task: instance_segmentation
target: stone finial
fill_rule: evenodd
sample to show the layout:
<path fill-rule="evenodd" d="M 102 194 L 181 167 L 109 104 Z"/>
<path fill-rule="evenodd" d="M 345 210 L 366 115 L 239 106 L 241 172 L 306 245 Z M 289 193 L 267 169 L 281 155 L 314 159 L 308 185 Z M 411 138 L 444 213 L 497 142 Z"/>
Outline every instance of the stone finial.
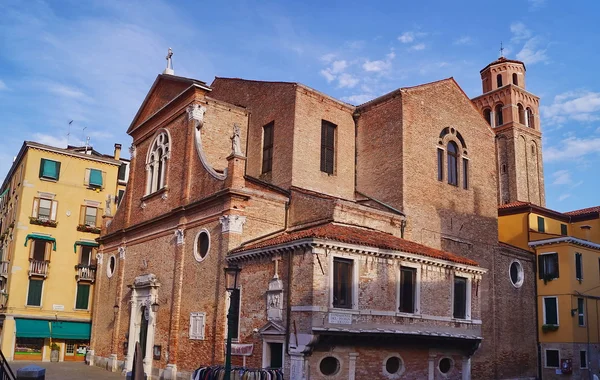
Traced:
<path fill-rule="evenodd" d="M 188 116 L 188 120 L 192 120 L 196 122 L 196 128 L 200 130 L 203 126 L 204 122 L 204 116 L 206 111 L 205 107 L 199 104 L 191 104 L 187 109 Z"/>
<path fill-rule="evenodd" d="M 219 220 L 222 226 L 222 233 L 236 233 L 240 234 L 243 233 L 243 226 L 247 220 L 245 216 L 236 215 L 232 214 L 233 215 L 225 215 L 221 216 Z"/>
<path fill-rule="evenodd" d="M 97 253 L 96 256 L 96 261 L 98 265 L 102 265 L 103 261 L 103 255 L 99 253 Z"/>

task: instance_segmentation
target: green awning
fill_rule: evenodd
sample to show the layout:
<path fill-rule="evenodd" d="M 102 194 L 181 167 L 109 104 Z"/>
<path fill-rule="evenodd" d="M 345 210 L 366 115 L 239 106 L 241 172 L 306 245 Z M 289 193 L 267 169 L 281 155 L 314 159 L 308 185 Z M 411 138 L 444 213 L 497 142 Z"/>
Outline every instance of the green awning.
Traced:
<path fill-rule="evenodd" d="M 89 340 L 91 335 L 91 323 L 80 322 L 51 321 L 51 332 L 52 338 L 61 339 L 86 340 Z"/>
<path fill-rule="evenodd" d="M 16 337 L 29 338 L 50 338 L 50 322 L 47 320 L 43 320 L 25 319 L 15 318 L 16 326 Z"/>
<path fill-rule="evenodd" d="M 0 199 L 1 198 L 7 194 L 9 192 L 10 188 L 11 187 L 7 187 L 0 195 Z"/>
<path fill-rule="evenodd" d="M 95 242 L 83 241 L 76 241 L 74 245 L 74 253 L 77 253 L 77 247 L 78 245 L 83 246 L 93 247 L 95 248 L 99 247 L 99 244 Z"/>
<path fill-rule="evenodd" d="M 28 234 L 26 237 L 24 246 L 26 247 L 30 239 L 35 239 L 48 241 L 53 243 L 53 250 L 56 251 L 56 239 L 52 237 L 46 235 L 32 234 Z"/>

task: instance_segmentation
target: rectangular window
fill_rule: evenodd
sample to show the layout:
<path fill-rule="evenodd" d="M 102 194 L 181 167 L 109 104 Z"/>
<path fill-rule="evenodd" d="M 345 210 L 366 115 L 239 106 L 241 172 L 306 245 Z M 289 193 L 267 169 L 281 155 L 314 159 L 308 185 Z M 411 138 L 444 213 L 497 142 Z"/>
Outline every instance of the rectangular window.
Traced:
<path fill-rule="evenodd" d="M 321 159 L 320 170 L 329 174 L 333 174 L 334 172 L 335 141 L 335 135 L 336 125 L 326 120 L 322 120 L 321 137 Z"/>
<path fill-rule="evenodd" d="M 101 188 L 103 187 L 103 174 L 101 170 L 95 169 L 88 169 L 90 170 L 89 181 L 89 185 L 90 187 Z"/>
<path fill-rule="evenodd" d="M 467 279 L 462 277 L 455 276 L 454 278 L 453 311 L 453 317 L 459 319 L 466 319 L 467 294 Z"/>
<path fill-rule="evenodd" d="M 198 340 L 205 340 L 205 323 L 206 313 L 194 312 L 190 314 L 189 339 Z"/>
<path fill-rule="evenodd" d="M 542 233 L 546 232 L 545 231 L 545 221 L 543 217 L 538 216 L 537 218 L 538 224 L 538 231 Z"/>
<path fill-rule="evenodd" d="M 29 287 L 28 291 L 27 304 L 29 306 L 41 306 L 42 290 L 43 284 L 43 280 L 35 280 L 31 279 L 29 282 Z"/>
<path fill-rule="evenodd" d="M 583 277 L 582 256 L 582 254 L 580 253 L 575 253 L 575 260 L 576 278 L 577 280 L 582 281 Z"/>
<path fill-rule="evenodd" d="M 89 303 L 90 285 L 78 284 L 77 287 L 76 303 L 75 308 L 81 310 L 87 310 L 88 308 Z"/>
<path fill-rule="evenodd" d="M 352 287 L 353 281 L 352 275 L 353 267 L 353 261 L 339 258 L 334 258 L 333 265 L 333 307 L 351 309 L 352 307 L 353 291 Z"/>
<path fill-rule="evenodd" d="M 551 253 L 549 254 L 543 254 L 538 256 L 538 264 L 539 278 L 548 281 L 559 277 L 558 253 Z"/>
<path fill-rule="evenodd" d="M 559 368 L 560 360 L 559 355 L 559 351 L 557 350 L 546 350 L 545 352 L 546 356 L 545 367 L 550 368 Z"/>
<path fill-rule="evenodd" d="M 87 266 L 91 264 L 93 256 L 93 248 L 89 246 L 80 245 L 80 265 Z"/>
<path fill-rule="evenodd" d="M 469 182 L 468 179 L 468 170 L 469 172 L 468 160 L 464 158 L 463 159 L 463 187 L 464 189 L 468 189 Z"/>
<path fill-rule="evenodd" d="M 43 261 L 49 261 L 50 257 L 50 252 L 52 248 L 52 243 L 39 239 L 32 239 L 31 243 L 30 254 L 30 260 L 42 262 Z"/>
<path fill-rule="evenodd" d="M 126 177 L 127 165 L 124 163 L 122 163 L 119 168 L 118 171 L 118 180 L 121 181 L 126 181 Z"/>
<path fill-rule="evenodd" d="M 273 121 L 263 127 L 263 146 L 262 169 L 262 173 L 267 173 L 272 171 L 273 152 L 274 132 L 274 121 Z"/>
<path fill-rule="evenodd" d="M 437 151 L 437 157 L 438 173 L 437 175 L 438 181 L 443 181 L 444 167 L 444 152 L 443 150 L 438 148 Z"/>
<path fill-rule="evenodd" d="M 405 267 L 401 267 L 400 272 L 400 300 L 399 311 L 407 313 L 415 313 L 415 301 L 416 279 L 416 274 L 417 270 L 414 268 Z"/>
<path fill-rule="evenodd" d="M 50 199 L 42 198 L 34 198 L 32 214 L 32 217 L 41 220 L 45 221 L 50 220 L 55 221 L 57 214 L 57 208 L 58 202 L 54 200 Z"/>
<path fill-rule="evenodd" d="M 40 166 L 39 174 L 39 178 L 49 179 L 54 180 L 59 180 L 61 162 L 45 159 L 41 159 Z"/>
<path fill-rule="evenodd" d="M 269 368 L 282 368 L 283 366 L 283 343 L 268 343 L 268 347 L 270 352 L 270 357 Z"/>
<path fill-rule="evenodd" d="M 586 369 L 588 368 L 587 355 L 587 351 L 580 351 L 580 369 Z"/>
<path fill-rule="evenodd" d="M 577 306 L 578 316 L 578 322 L 579 326 L 585 326 L 585 302 L 584 298 L 577 298 L 577 302 L 578 308 Z"/>
<path fill-rule="evenodd" d="M 558 325 L 558 305 L 556 297 L 543 297 L 544 309 L 544 324 L 553 325 Z"/>
<path fill-rule="evenodd" d="M 125 190 L 119 190 L 118 193 L 117 200 L 117 204 L 119 207 L 123 199 L 125 192 Z"/>
<path fill-rule="evenodd" d="M 568 235 L 568 229 L 566 224 L 561 224 L 561 235 L 566 236 Z"/>
<path fill-rule="evenodd" d="M 81 206 L 80 215 L 80 224 L 88 226 L 91 226 L 96 227 L 98 224 L 98 208 L 89 206 Z"/>

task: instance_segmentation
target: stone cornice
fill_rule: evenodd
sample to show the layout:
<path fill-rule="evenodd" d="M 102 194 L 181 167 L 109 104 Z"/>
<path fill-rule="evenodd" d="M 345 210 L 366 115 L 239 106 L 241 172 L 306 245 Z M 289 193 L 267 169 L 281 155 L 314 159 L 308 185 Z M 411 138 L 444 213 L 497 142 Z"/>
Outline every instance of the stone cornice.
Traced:
<path fill-rule="evenodd" d="M 535 247 L 554 244 L 567 243 L 581 246 L 593 249 L 600 250 L 600 244 L 598 244 L 585 240 L 569 236 L 564 237 L 555 238 L 533 241 L 528 244 L 531 247 Z"/>

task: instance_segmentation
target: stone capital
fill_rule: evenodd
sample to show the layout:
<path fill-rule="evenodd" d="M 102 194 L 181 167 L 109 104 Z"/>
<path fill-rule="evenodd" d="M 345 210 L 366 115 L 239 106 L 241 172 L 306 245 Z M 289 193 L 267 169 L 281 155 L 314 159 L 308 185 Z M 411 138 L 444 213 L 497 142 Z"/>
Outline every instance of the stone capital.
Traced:
<path fill-rule="evenodd" d="M 222 226 L 222 233 L 235 233 L 239 234 L 243 233 L 243 226 L 246 222 L 246 217 L 238 215 L 232 214 L 230 215 L 225 215 L 221 216 L 219 220 Z"/>

